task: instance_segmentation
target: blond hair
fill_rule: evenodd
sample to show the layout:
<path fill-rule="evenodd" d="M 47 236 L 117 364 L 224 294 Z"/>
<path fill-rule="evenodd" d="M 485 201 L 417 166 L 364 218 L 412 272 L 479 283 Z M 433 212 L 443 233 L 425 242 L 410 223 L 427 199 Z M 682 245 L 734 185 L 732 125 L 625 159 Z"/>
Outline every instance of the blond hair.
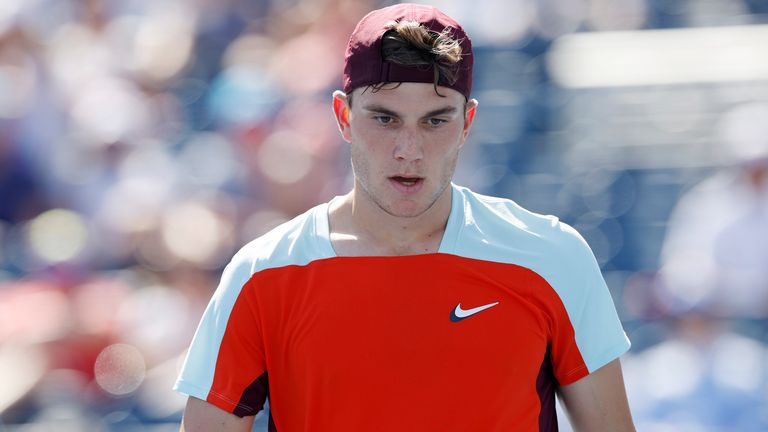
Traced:
<path fill-rule="evenodd" d="M 448 85 L 453 85 L 458 77 L 458 64 L 461 59 L 462 51 L 459 40 L 452 38 L 452 28 L 447 27 L 441 32 L 431 31 L 416 21 L 400 21 L 389 23 L 389 29 L 382 38 L 382 56 L 384 61 L 408 67 L 432 67 L 434 71 L 434 82 L 435 92 L 440 95 L 437 89 L 438 84 L 442 78 Z M 374 91 L 380 88 L 384 85 L 379 83 L 378 87 L 373 85 Z"/>

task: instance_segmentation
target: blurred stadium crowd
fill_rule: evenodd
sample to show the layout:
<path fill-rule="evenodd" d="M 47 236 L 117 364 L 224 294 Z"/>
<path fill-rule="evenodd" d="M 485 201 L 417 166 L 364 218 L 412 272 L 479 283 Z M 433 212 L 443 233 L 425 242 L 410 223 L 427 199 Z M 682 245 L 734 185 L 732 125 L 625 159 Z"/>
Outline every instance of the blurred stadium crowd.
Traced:
<path fill-rule="evenodd" d="M 337 134 L 330 109 L 330 92 L 339 87 L 345 42 L 355 23 L 370 9 L 393 2 L 365 0 L 1 0 L 0 5 L 0 431 L 176 431 L 185 399 L 170 390 L 182 357 L 223 266 L 239 246 L 315 204 L 347 191 L 351 184 L 347 149 Z M 508 197 L 537 212 L 557 215 L 583 232 L 598 258 L 634 348 L 623 360 L 630 401 L 639 431 L 768 431 L 768 29 L 768 2 L 761 0 L 431 0 L 465 25 L 476 47 L 475 93 L 481 108 L 455 180 L 480 192 Z M 254 429 L 264 430 L 263 414 Z"/>

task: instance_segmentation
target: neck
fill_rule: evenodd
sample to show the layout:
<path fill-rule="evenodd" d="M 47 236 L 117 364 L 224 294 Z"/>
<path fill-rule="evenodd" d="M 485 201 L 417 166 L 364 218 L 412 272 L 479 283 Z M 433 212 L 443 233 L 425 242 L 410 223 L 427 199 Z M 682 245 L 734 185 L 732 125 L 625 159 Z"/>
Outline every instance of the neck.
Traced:
<path fill-rule="evenodd" d="M 330 210 L 331 240 L 338 255 L 408 255 L 438 252 L 451 208 L 452 189 L 449 185 L 434 204 L 420 215 L 409 217 L 401 217 L 390 214 L 361 194 L 365 194 L 356 188 Z"/>

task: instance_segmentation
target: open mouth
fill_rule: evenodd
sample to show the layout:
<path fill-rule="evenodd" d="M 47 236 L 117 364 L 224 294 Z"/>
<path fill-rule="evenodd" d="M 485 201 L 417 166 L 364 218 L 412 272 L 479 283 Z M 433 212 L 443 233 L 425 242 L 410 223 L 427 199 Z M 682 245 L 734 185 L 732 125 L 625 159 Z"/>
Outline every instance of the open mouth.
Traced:
<path fill-rule="evenodd" d="M 406 187 L 410 187 L 415 186 L 423 181 L 423 178 L 419 177 L 394 176 L 390 179 Z"/>

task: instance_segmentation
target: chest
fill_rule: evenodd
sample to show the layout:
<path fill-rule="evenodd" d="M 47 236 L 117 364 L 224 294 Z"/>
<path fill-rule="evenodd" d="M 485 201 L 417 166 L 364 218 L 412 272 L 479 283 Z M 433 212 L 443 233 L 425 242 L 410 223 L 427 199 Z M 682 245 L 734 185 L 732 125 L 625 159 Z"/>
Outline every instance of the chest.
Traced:
<path fill-rule="evenodd" d="M 547 288 L 529 271 L 513 266 L 487 265 L 434 254 L 421 257 L 336 258 L 313 268 L 297 268 L 295 272 L 274 273 L 260 283 L 260 300 L 266 357 L 271 377 L 283 370 L 292 376 L 323 377 L 344 377 L 343 381 L 367 380 L 371 374 L 425 381 L 470 373 L 480 378 L 505 376 L 534 381 L 545 355 L 552 326 Z"/>

